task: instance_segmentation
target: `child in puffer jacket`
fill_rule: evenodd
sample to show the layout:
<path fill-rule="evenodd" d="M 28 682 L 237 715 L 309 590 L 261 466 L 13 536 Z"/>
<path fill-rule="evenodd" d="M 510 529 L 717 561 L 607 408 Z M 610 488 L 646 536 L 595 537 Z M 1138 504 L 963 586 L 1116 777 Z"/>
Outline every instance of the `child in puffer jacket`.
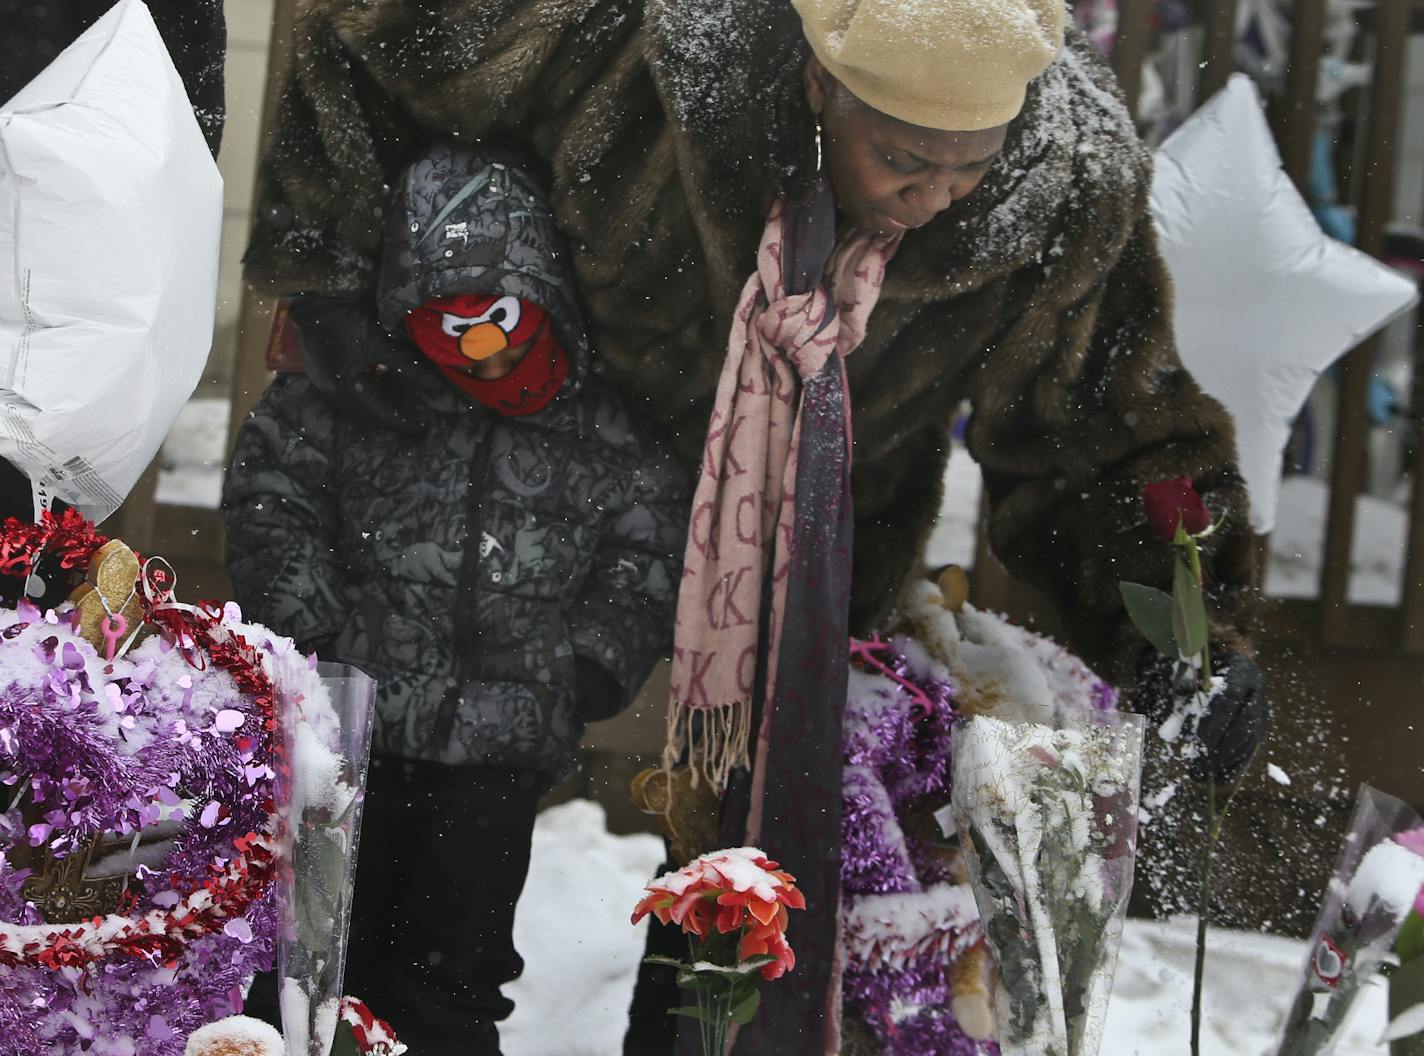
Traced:
<path fill-rule="evenodd" d="M 277 377 L 240 431 L 224 494 L 228 564 L 244 612 L 327 659 L 356 665 L 378 680 L 374 744 L 360 849 L 347 991 L 361 995 L 423 1056 L 499 1053 L 497 1022 L 514 1007 L 500 992 L 523 968 L 512 942 L 513 911 L 526 877 L 537 798 L 570 769 L 586 721 L 609 718 L 628 704 L 670 643 L 690 490 L 683 470 L 596 377 L 571 278 L 545 197 L 524 170 L 488 154 L 442 144 L 405 170 L 392 202 L 379 294 L 374 304 L 298 296 L 290 306 L 308 371 Z M 389 415 L 357 417 L 334 399 L 343 356 L 386 365 L 378 384 Z"/>

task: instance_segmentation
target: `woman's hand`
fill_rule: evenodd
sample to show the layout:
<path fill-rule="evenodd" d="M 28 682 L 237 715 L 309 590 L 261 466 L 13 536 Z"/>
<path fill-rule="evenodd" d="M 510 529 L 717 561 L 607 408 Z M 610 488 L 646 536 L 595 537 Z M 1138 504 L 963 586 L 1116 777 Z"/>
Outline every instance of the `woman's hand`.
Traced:
<path fill-rule="evenodd" d="M 1216 649 L 1212 651 L 1213 676 L 1225 683 L 1208 698 L 1206 710 L 1194 723 L 1189 720 L 1184 733 L 1195 738 L 1199 750 L 1191 766 L 1192 777 L 1202 782 L 1210 772 L 1219 783 L 1229 784 L 1239 779 L 1267 734 L 1269 710 L 1265 675 L 1251 659 L 1237 652 Z M 1137 687 L 1131 698 L 1132 707 L 1158 725 L 1167 718 L 1183 695 L 1174 684 L 1175 664 L 1154 651 L 1140 665 Z"/>

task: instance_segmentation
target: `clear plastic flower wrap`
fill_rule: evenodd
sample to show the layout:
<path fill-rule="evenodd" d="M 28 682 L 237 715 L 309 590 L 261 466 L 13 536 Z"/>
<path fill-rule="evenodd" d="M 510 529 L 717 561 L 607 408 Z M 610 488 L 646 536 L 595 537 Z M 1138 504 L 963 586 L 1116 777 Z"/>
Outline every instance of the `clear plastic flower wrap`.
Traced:
<path fill-rule="evenodd" d="M 300 670 L 306 660 L 289 656 L 285 670 L 279 670 L 277 682 L 286 716 L 283 728 L 290 741 L 287 749 L 292 768 L 279 787 L 279 807 L 284 819 L 285 852 L 281 888 L 282 920 L 278 940 L 280 1006 L 288 1056 L 328 1056 L 339 1018 L 359 830 L 368 759 L 375 683 L 360 671 L 344 665 L 318 664 L 314 672 Z"/>
<path fill-rule="evenodd" d="M 1133 874 L 1144 720 L 1130 713 L 1086 711 L 1066 719 L 1059 728 L 978 716 L 956 730 L 951 817 L 958 830 L 975 897 L 1001 978 L 995 1001 L 999 1044 L 1005 1056 L 1091 1056 L 1099 1050 Z"/>
<path fill-rule="evenodd" d="M 1368 785 L 1363 785 L 1312 935 L 1302 981 L 1286 1021 L 1278 1056 L 1315 1056 L 1333 1051 L 1359 995 L 1391 950 L 1424 885 L 1424 858 L 1411 848 L 1409 837 L 1424 825 L 1414 808 Z"/>

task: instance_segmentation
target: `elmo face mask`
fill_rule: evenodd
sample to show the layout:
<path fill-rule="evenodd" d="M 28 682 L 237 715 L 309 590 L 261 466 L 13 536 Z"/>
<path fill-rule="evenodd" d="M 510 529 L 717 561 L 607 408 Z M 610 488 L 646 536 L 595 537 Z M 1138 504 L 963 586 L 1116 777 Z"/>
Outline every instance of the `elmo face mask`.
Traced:
<path fill-rule="evenodd" d="M 405 325 L 412 340 L 452 384 L 476 401 L 507 417 L 534 414 L 547 406 L 562 388 L 570 373 L 570 361 L 554 336 L 548 316 L 539 305 L 508 295 L 482 296 L 460 295 L 429 300 L 406 316 Z"/>
<path fill-rule="evenodd" d="M 539 306 L 509 295 L 477 296 L 463 294 L 427 301 L 406 317 L 406 327 L 411 337 L 427 357 L 444 366 L 461 369 L 488 359 L 509 348 L 515 348 L 532 341 L 547 324 L 547 315 Z"/>

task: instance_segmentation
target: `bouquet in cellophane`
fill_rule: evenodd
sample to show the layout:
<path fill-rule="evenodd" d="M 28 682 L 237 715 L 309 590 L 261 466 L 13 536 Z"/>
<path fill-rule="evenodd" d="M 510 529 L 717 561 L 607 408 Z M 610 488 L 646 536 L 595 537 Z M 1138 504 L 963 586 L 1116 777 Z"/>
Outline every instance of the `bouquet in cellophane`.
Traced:
<path fill-rule="evenodd" d="M 1277 1056 L 1316 1056 L 1333 1050 L 1361 991 L 1389 956 L 1424 887 L 1424 823 L 1412 807 L 1365 784 L 1361 791 L 1312 935 L 1302 980 L 1287 1019 Z"/>
<path fill-rule="evenodd" d="M 1128 713 L 1088 710 L 1056 727 L 977 715 L 956 730 L 950 815 L 958 832 L 987 940 L 999 970 L 996 1010 L 1000 1051 L 1017 1056 L 1093 1056 L 1100 1046 L 1134 867 L 1143 720 Z"/>

